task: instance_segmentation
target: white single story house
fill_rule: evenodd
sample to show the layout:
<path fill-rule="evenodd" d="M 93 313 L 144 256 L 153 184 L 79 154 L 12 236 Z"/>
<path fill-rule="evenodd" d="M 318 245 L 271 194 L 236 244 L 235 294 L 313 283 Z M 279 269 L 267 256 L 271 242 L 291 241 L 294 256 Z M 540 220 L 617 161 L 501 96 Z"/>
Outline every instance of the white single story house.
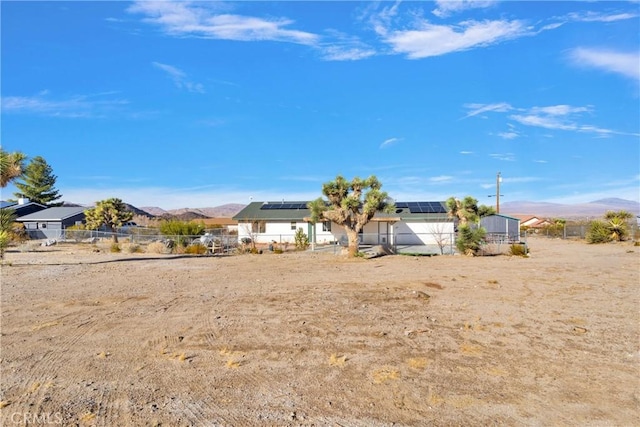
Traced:
<path fill-rule="evenodd" d="M 344 227 L 331 222 L 311 223 L 311 211 L 307 207 L 307 202 L 300 201 L 294 202 L 284 201 L 280 202 L 252 202 L 232 218 L 238 221 L 238 238 L 240 242 L 248 237 L 258 243 L 269 243 L 273 241 L 280 243 L 293 243 L 296 230 L 302 229 L 312 243 L 321 244 L 341 243 L 346 245 L 347 239 Z M 447 210 L 444 202 L 397 202 L 395 212 L 390 214 L 379 212 L 364 227 L 360 234 L 360 243 L 367 245 L 388 244 L 395 245 L 432 245 L 444 242 L 453 242 L 454 230 L 454 221 L 447 216 Z"/>

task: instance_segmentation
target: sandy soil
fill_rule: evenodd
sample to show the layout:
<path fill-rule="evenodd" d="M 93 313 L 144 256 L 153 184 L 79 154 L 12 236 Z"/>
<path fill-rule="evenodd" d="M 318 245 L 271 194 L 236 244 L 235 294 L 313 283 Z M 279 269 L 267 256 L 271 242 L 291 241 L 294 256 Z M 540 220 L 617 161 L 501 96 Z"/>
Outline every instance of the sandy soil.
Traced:
<path fill-rule="evenodd" d="M 160 255 L 95 253 L 83 246 L 61 245 L 30 253 L 8 252 L 1 274 L 1 425 L 160 426 L 337 426 L 512 425 L 614 426 L 640 425 L 640 248 L 627 243 L 592 245 L 571 241 L 530 239 L 531 257 L 392 256 L 350 260 L 328 253 L 296 253 L 207 257 L 173 257 Z"/>

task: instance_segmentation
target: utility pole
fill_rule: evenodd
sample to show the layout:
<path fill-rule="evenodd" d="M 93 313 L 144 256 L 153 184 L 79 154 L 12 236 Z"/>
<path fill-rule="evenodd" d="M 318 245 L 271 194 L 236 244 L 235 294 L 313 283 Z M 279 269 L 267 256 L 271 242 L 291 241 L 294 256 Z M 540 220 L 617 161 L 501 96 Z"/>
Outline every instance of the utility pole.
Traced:
<path fill-rule="evenodd" d="M 500 183 L 502 179 L 501 177 L 501 173 L 499 172 L 497 173 L 496 182 L 496 213 L 500 214 Z"/>

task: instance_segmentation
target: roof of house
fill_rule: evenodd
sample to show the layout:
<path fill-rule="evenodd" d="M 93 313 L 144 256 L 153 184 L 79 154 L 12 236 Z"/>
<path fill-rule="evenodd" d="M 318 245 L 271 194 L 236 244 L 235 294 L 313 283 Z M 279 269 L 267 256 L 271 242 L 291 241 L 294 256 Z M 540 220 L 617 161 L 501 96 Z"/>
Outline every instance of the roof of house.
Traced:
<path fill-rule="evenodd" d="M 47 206 L 40 203 L 39 203 L 31 201 L 24 203 L 15 202 L 11 201 L 0 201 L 0 208 L 4 209 L 7 208 L 11 208 L 16 210 L 21 209 L 28 206 L 38 206 L 43 208 L 43 210 Z"/>
<path fill-rule="evenodd" d="M 79 214 L 83 214 L 86 209 L 85 207 L 53 207 L 46 209 L 17 218 L 16 221 L 22 222 L 29 221 L 60 221 L 75 216 Z"/>
<path fill-rule="evenodd" d="M 271 220 L 274 221 L 307 221 L 311 216 L 311 212 L 307 207 L 308 202 L 298 201 L 293 202 L 289 201 L 282 201 L 280 202 L 252 202 L 234 216 L 233 219 L 239 221 Z M 389 214 L 381 212 L 376 213 L 373 220 L 390 221 L 397 221 L 407 219 L 417 219 L 421 220 L 432 219 L 447 219 L 447 210 L 444 202 L 395 202 L 396 208 L 395 212 Z"/>
<path fill-rule="evenodd" d="M 0 201 L 0 208 L 5 208 L 10 207 L 18 204 L 16 203 L 18 202 L 4 201 Z"/>
<path fill-rule="evenodd" d="M 497 217 L 495 216 L 500 217 L 513 220 L 521 221 L 521 219 L 514 216 L 511 216 L 503 214 L 495 213 L 497 214 L 488 215 L 480 219 L 482 220 L 484 218 Z"/>

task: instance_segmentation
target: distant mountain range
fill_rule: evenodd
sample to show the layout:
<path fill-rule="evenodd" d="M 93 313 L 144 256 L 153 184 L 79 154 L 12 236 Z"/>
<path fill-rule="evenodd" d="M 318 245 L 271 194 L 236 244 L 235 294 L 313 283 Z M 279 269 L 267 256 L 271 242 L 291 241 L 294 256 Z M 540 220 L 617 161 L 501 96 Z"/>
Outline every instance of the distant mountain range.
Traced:
<path fill-rule="evenodd" d="M 188 217 L 192 217 L 189 219 L 205 218 L 209 218 L 232 217 L 242 210 L 247 205 L 239 204 L 227 204 L 214 207 L 196 208 L 183 208 L 179 209 L 165 210 L 159 207 L 140 207 L 139 209 L 148 213 L 154 216 L 161 217 L 171 216 L 183 218 Z"/>
<path fill-rule="evenodd" d="M 541 202 L 521 201 L 508 202 L 501 204 L 501 213 L 508 214 L 532 215 L 543 217 L 578 218 L 603 216 L 608 210 L 617 211 L 624 210 L 640 216 L 640 203 L 628 200 L 616 198 L 606 198 L 583 204 L 561 204 Z M 246 206 L 242 204 L 226 204 L 217 207 L 195 208 L 187 208 L 167 210 L 157 207 L 144 207 L 138 208 L 154 216 L 174 216 L 183 218 L 188 217 L 193 217 L 192 219 L 211 217 L 232 217 Z"/>
<path fill-rule="evenodd" d="M 604 215 L 607 211 L 617 211 L 624 210 L 636 215 L 640 215 L 640 203 L 628 200 L 616 198 L 606 198 L 587 203 L 577 204 L 562 204 L 539 202 L 522 201 L 506 202 L 500 206 L 500 213 L 508 214 L 532 215 L 544 217 L 571 218 L 600 217 Z"/>
<path fill-rule="evenodd" d="M 617 211 L 624 210 L 636 215 L 640 215 L 640 202 L 616 198 L 606 198 L 587 203 L 577 204 L 562 204 L 541 202 L 521 201 L 506 202 L 500 205 L 500 213 L 508 215 L 528 215 L 551 218 L 574 218 L 601 217 L 608 211 Z M 192 208 L 186 208 L 167 210 L 157 207 L 137 207 L 127 204 L 128 208 L 137 215 L 156 217 L 174 218 L 182 220 L 188 220 L 206 218 L 219 218 L 232 217 L 242 210 L 246 205 L 233 203 L 214 207 Z M 83 206 L 73 203 L 65 202 L 64 206 Z"/>

